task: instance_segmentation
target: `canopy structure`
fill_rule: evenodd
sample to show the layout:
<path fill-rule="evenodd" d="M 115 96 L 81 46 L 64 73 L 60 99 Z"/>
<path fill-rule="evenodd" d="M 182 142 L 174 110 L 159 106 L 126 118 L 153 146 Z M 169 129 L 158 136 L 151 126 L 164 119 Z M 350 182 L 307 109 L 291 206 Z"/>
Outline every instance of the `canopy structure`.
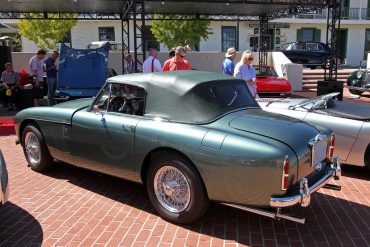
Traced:
<path fill-rule="evenodd" d="M 200 0 L 196 1 L 192 0 L 183 1 L 171 0 L 150 0 L 146 1 L 124 0 L 0 0 L 0 12 L 5 13 L 72 13 L 105 14 L 103 13 L 116 14 L 129 13 L 129 9 L 135 4 L 144 3 L 144 11 L 148 14 L 190 14 L 213 15 L 231 15 L 250 16 L 271 15 L 282 10 L 296 9 L 303 8 L 303 9 L 322 8 L 328 5 L 328 1 L 306 0 L 263 0 L 259 1 L 251 0 L 209 0 L 211 1 Z"/>
<path fill-rule="evenodd" d="M 324 8 L 328 8 L 330 15 L 328 15 L 327 34 L 327 42 L 334 52 L 329 59 L 328 74 L 328 79 L 336 79 L 336 60 L 338 56 L 337 49 L 339 40 L 337 31 L 340 27 L 340 9 L 342 4 L 342 0 L 232 0 L 189 0 L 185 1 L 171 0 L 0 0 L 0 19 L 70 19 L 93 20 L 114 19 L 122 21 L 122 40 L 124 52 L 127 52 L 129 48 L 129 33 L 130 25 L 133 25 L 134 41 L 134 55 L 136 64 L 136 68 L 145 58 L 144 34 L 141 27 L 145 25 L 145 20 L 158 18 L 156 14 L 169 15 L 167 14 L 186 15 L 191 15 L 200 20 L 205 17 L 212 20 L 219 21 L 219 20 L 242 21 L 250 20 L 259 21 L 260 25 L 260 63 L 266 64 L 267 60 L 267 52 L 269 48 L 267 38 L 269 34 L 268 25 L 268 21 L 274 19 Z M 70 13 L 76 14 L 71 16 Z"/>

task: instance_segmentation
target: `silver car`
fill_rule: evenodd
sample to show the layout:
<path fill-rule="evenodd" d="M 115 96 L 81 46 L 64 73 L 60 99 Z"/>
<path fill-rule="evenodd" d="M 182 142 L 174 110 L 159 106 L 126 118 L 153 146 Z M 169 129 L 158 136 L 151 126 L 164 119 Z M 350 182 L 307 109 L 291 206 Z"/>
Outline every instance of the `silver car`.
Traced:
<path fill-rule="evenodd" d="M 322 125 L 335 131 L 335 147 L 334 155 L 339 157 L 341 163 L 359 166 L 367 166 L 370 170 L 370 106 L 338 101 L 337 97 L 339 93 L 332 93 L 309 99 L 259 99 L 258 103 L 264 110 L 285 115 L 303 120 L 310 123 Z"/>
<path fill-rule="evenodd" d="M 8 174 L 4 158 L 1 151 L 0 152 L 0 206 L 7 202 L 9 195 Z"/>

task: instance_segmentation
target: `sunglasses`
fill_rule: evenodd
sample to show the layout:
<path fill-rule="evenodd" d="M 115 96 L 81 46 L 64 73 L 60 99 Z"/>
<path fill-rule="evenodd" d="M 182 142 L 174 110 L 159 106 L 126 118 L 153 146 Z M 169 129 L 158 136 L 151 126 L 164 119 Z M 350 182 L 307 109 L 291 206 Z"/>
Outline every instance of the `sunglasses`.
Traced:
<path fill-rule="evenodd" d="M 181 58 L 185 58 L 186 56 L 187 55 L 182 55 L 178 54 Z"/>
<path fill-rule="evenodd" d="M 248 58 L 248 60 L 254 60 L 254 58 Z"/>

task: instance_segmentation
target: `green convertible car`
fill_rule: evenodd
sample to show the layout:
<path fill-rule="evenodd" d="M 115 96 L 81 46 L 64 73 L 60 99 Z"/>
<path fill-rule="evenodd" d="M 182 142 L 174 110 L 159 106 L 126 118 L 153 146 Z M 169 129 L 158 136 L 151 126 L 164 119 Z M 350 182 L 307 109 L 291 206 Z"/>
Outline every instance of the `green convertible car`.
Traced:
<path fill-rule="evenodd" d="M 277 219 L 287 219 L 302 223 L 306 220 L 286 214 L 280 209 L 298 204 L 304 207 L 310 204 L 310 195 L 328 183 L 331 178 L 340 178 L 340 164 L 332 157 L 335 139 L 332 131 L 324 127 L 314 126 L 299 120 L 263 111 L 252 97 L 244 81 L 216 73 L 196 71 L 176 71 L 172 72 L 124 75 L 110 78 L 95 98 L 70 101 L 51 107 L 34 107 L 19 112 L 14 118 L 18 138 L 30 167 L 36 171 L 44 171 L 56 160 L 141 183 L 145 185 L 152 204 L 162 217 L 170 221 L 181 224 L 191 223 L 201 217 L 207 209 L 210 200 Z M 340 186 L 330 185 L 337 190 Z"/>

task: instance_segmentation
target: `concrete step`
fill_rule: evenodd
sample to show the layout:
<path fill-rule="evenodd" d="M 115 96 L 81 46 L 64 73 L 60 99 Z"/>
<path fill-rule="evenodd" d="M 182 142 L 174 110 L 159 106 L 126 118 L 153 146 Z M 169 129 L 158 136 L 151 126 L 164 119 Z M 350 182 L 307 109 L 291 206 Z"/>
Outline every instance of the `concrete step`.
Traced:
<path fill-rule="evenodd" d="M 325 79 L 324 78 L 324 70 L 320 69 L 316 69 L 318 70 L 304 70 L 303 73 L 303 78 L 302 82 L 304 91 L 305 90 L 309 90 L 316 89 L 317 87 L 317 81 Z M 347 81 L 347 77 L 354 71 L 358 69 L 339 69 L 337 73 L 337 78 L 339 81 L 343 81 L 344 83 Z"/>

